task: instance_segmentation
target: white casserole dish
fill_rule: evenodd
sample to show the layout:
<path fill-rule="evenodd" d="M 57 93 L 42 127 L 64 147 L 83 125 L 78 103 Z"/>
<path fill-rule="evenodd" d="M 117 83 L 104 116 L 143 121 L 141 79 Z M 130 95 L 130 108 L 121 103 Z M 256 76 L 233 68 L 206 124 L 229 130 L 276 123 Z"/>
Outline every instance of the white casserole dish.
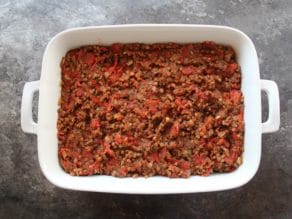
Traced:
<path fill-rule="evenodd" d="M 106 26 L 76 28 L 64 31 L 56 35 L 48 44 L 43 57 L 41 77 L 40 81 L 29 82 L 25 84 L 23 94 L 21 110 L 21 125 L 24 132 L 38 134 L 38 156 L 41 169 L 49 181 L 57 186 L 68 189 L 87 191 L 121 193 L 151 194 L 204 192 L 224 190 L 239 187 L 248 182 L 255 174 L 259 166 L 261 154 L 261 141 L 262 133 L 278 131 L 280 119 L 278 88 L 274 81 L 260 80 L 258 59 L 254 45 L 250 39 L 242 32 L 236 29 L 222 26 L 200 25 L 172 25 L 156 24 L 142 25 L 128 25 Z M 58 148 L 56 123 L 57 119 L 58 100 L 60 95 L 60 61 L 67 51 L 73 48 L 90 44 L 111 44 L 117 42 L 123 43 L 140 42 L 144 43 L 171 42 L 183 43 L 204 41 L 206 40 L 231 45 L 237 53 L 237 58 L 242 70 L 242 91 L 244 95 L 244 114 L 245 130 L 243 163 L 235 172 L 227 173 L 213 174 L 207 177 L 199 176 L 193 176 L 187 179 L 172 179 L 164 177 L 136 178 L 118 178 L 100 175 L 81 177 L 72 176 L 64 172 L 59 164 L 57 152 Z M 266 91 L 269 104 L 269 114 L 267 122 L 261 123 L 261 91 Z M 38 124 L 32 120 L 32 102 L 33 94 L 39 89 Z"/>

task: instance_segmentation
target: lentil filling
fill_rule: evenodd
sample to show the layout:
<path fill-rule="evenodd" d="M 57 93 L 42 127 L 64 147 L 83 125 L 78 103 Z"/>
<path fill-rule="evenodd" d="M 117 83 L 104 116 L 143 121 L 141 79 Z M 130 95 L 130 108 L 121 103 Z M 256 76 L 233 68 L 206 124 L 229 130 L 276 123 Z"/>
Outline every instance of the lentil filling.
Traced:
<path fill-rule="evenodd" d="M 236 54 L 230 46 L 222 45 L 207 41 L 202 43 L 184 44 L 169 43 L 159 44 L 114 44 L 109 46 L 93 45 L 80 47 L 69 51 L 61 61 L 61 97 L 59 103 L 57 127 L 58 133 L 58 153 L 60 164 L 64 170 L 71 175 L 82 176 L 98 174 L 120 177 L 152 176 L 157 175 L 172 177 L 188 177 L 192 175 L 201 175 L 206 176 L 214 172 L 230 172 L 236 169 L 242 162 L 244 126 L 243 121 L 243 96 L 241 90 L 241 76 L 240 67 L 236 61 Z"/>

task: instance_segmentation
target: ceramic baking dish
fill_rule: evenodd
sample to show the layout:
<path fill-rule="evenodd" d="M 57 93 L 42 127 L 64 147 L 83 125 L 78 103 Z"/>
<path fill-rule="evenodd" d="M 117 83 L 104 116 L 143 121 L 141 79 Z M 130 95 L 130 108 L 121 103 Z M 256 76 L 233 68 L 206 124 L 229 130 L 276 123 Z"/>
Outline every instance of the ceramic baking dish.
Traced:
<path fill-rule="evenodd" d="M 247 35 L 236 29 L 223 26 L 201 25 L 184 25 L 145 24 L 141 25 L 128 25 L 85 27 L 66 30 L 56 35 L 48 44 L 43 57 L 41 77 L 39 81 L 27 82 L 24 87 L 21 110 L 21 124 L 23 132 L 37 134 L 39 163 L 44 174 L 49 181 L 57 186 L 68 189 L 87 191 L 121 193 L 151 194 L 204 192 L 224 190 L 239 187 L 251 180 L 259 166 L 261 155 L 261 141 L 262 133 L 275 132 L 279 127 L 279 97 L 277 85 L 274 81 L 260 79 L 258 58 L 254 45 Z M 242 91 L 244 95 L 244 115 L 245 129 L 243 163 L 235 172 L 213 174 L 207 177 L 201 176 L 193 176 L 187 179 L 173 179 L 158 176 L 146 178 L 117 178 L 110 176 L 99 175 L 80 177 L 72 176 L 64 172 L 59 164 L 57 152 L 58 148 L 56 123 L 57 119 L 58 100 L 60 96 L 60 61 L 67 51 L 73 48 L 90 44 L 99 44 L 108 45 L 116 42 L 125 43 L 137 42 L 146 43 L 169 42 L 184 43 L 207 41 L 231 45 L 237 53 L 237 60 L 242 70 Z M 266 91 L 269 104 L 269 115 L 266 122 L 261 123 L 261 91 Z M 38 124 L 32 120 L 32 101 L 35 91 L 39 91 Z"/>

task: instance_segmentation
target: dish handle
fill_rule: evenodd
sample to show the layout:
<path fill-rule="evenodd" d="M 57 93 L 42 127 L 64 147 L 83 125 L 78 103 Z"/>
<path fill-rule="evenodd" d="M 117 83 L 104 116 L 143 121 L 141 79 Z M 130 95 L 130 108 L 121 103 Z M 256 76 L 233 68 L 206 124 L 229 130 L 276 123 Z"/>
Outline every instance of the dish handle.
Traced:
<path fill-rule="evenodd" d="M 29 82 L 25 83 L 24 87 L 23 92 L 21 107 L 21 127 L 24 132 L 28 133 L 37 134 L 37 123 L 33 120 L 32 107 L 33 96 L 35 92 L 37 92 L 39 89 L 40 81 L 31 81 L 33 82 Z"/>
<path fill-rule="evenodd" d="M 277 84 L 273 81 L 269 80 L 261 80 L 261 90 L 265 92 L 267 95 L 268 103 L 269 113 L 267 121 L 263 122 L 262 125 L 262 133 L 268 133 L 275 132 L 279 129 L 280 123 L 280 110 L 279 93 Z"/>

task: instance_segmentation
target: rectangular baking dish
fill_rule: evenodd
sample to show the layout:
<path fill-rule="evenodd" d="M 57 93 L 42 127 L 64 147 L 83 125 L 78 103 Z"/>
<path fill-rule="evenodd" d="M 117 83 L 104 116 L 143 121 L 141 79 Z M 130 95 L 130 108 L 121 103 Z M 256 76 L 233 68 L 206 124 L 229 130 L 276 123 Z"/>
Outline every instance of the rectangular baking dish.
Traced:
<path fill-rule="evenodd" d="M 277 85 L 272 81 L 260 79 L 258 58 L 254 45 L 248 36 L 236 29 L 224 26 L 198 25 L 139 24 L 137 25 L 123 25 L 88 27 L 69 29 L 54 36 L 47 46 L 43 58 L 41 76 L 40 81 L 27 82 L 24 87 L 21 110 L 21 124 L 23 132 L 37 134 L 39 164 L 44 174 L 49 181 L 57 186 L 68 189 L 85 191 L 142 194 L 188 193 L 218 191 L 235 188 L 243 185 L 253 178 L 259 166 L 261 155 L 261 141 L 262 133 L 278 131 L 280 120 L 279 97 Z M 146 178 L 118 178 L 110 176 L 99 175 L 82 177 L 71 176 L 63 171 L 58 162 L 57 120 L 58 100 L 60 96 L 60 81 L 61 77 L 60 61 L 69 49 L 90 44 L 101 44 L 106 45 L 114 43 L 131 43 L 135 42 L 146 43 L 168 42 L 185 43 L 207 41 L 231 45 L 237 53 L 237 60 L 242 70 L 242 90 L 244 97 L 244 115 L 245 129 L 243 163 L 235 172 L 213 174 L 207 177 L 201 176 L 193 176 L 187 179 L 173 179 L 158 176 Z M 266 91 L 269 104 L 269 114 L 267 122 L 261 123 L 261 91 Z M 32 118 L 32 104 L 33 94 L 39 90 L 38 121 L 37 125 Z"/>

